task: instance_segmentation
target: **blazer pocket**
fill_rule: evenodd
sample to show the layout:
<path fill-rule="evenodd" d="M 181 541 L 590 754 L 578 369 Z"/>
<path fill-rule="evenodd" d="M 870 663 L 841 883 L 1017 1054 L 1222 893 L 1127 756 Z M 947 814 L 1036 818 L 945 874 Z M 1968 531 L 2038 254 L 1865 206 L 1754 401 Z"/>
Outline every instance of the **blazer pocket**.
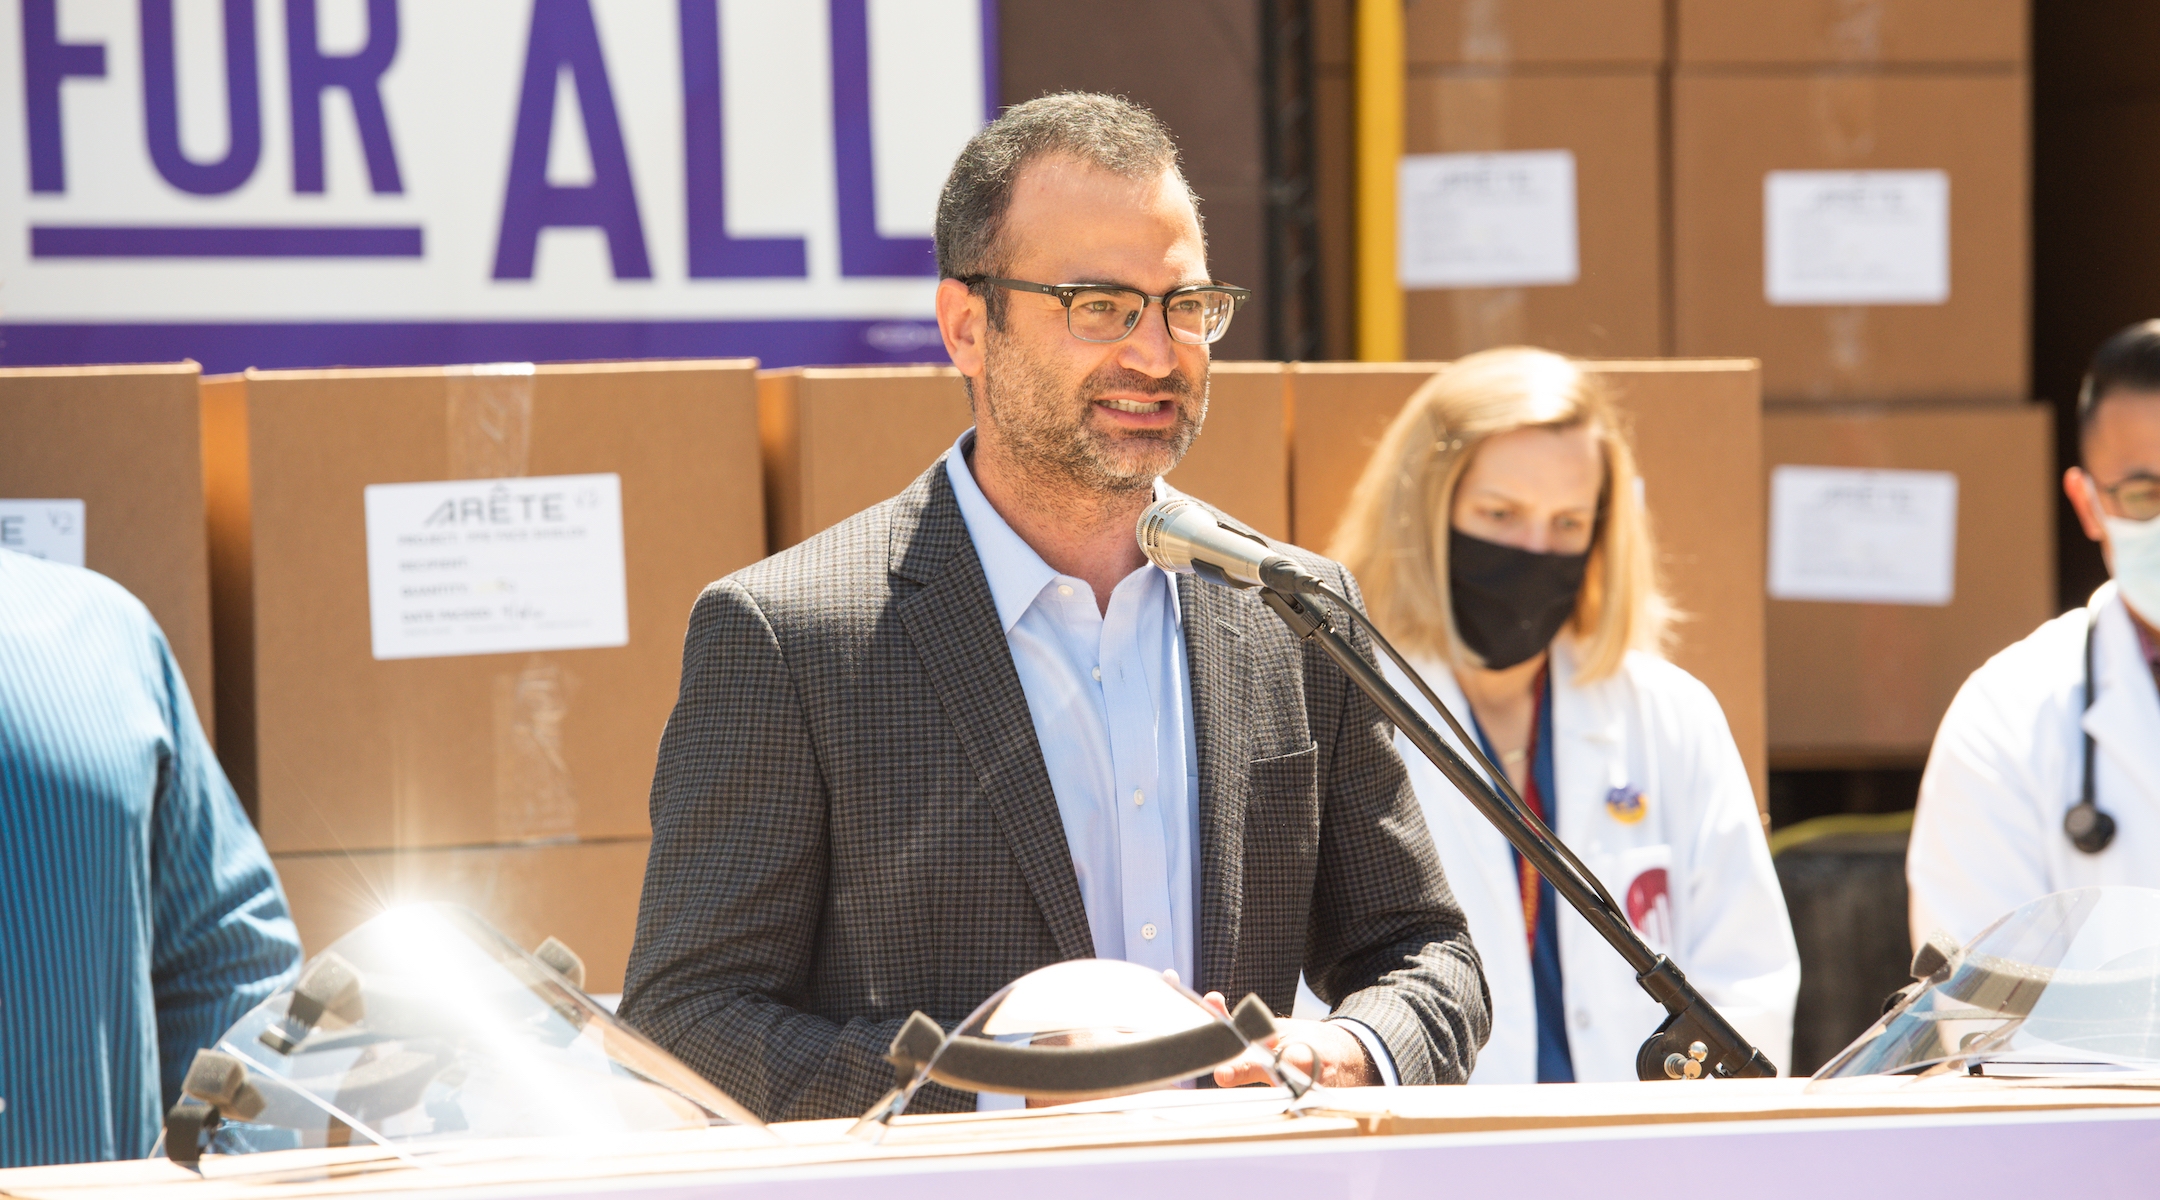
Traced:
<path fill-rule="evenodd" d="M 1316 742 L 1292 753 L 1251 760 L 1248 769 L 1249 791 L 1252 803 L 1278 805 L 1307 801 L 1317 805 L 1317 778 L 1318 746 Z"/>

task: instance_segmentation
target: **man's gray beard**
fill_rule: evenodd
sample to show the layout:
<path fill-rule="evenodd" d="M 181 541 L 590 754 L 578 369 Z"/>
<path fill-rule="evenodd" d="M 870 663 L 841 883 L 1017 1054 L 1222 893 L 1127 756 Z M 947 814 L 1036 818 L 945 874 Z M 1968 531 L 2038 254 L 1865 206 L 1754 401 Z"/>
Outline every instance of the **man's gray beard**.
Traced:
<path fill-rule="evenodd" d="M 1002 353 L 999 339 L 993 337 L 986 348 L 981 402 L 1014 460 L 1028 473 L 1048 474 L 1095 494 L 1120 495 L 1151 488 L 1156 478 L 1171 471 L 1182 460 L 1205 421 L 1208 385 L 1204 374 L 1198 389 L 1198 415 L 1189 410 L 1194 390 L 1181 371 L 1159 380 L 1122 368 L 1107 367 L 1082 382 L 1074 394 L 1048 369 L 1020 354 Z M 1091 427 L 1087 421 L 1095 398 L 1114 389 L 1134 391 L 1176 403 L 1179 420 L 1169 430 L 1117 439 Z M 1138 441 L 1160 442 L 1164 449 L 1162 461 L 1135 465 L 1117 451 L 1120 441 L 1130 451 Z"/>

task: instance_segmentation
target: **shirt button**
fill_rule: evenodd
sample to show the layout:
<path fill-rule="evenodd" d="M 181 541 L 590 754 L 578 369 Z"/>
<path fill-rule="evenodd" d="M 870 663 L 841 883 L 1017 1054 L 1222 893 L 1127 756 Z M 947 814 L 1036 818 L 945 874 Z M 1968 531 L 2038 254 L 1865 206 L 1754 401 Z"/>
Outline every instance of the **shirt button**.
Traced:
<path fill-rule="evenodd" d="M 1589 1009 L 1579 1007 L 1573 1014 L 1575 1026 L 1580 1029 L 1588 1029 L 1592 1023 L 1592 1015 Z"/>
<path fill-rule="evenodd" d="M 1096 681 L 1101 681 L 1102 677 L 1102 672 L 1099 665 L 1094 667 L 1092 671 L 1093 677 Z"/>
<path fill-rule="evenodd" d="M 1072 586 L 1060 584 L 1057 590 L 1061 596 L 1070 596 L 1074 593 Z"/>
<path fill-rule="evenodd" d="M 1133 804 L 1137 807 L 1144 804 L 1144 794 L 1142 790 L 1136 789 L 1133 794 L 1132 799 Z"/>
<path fill-rule="evenodd" d="M 1141 930 L 1141 934 L 1144 940 L 1151 941 L 1155 939 L 1158 933 L 1157 926 L 1151 922 L 1143 925 Z"/>

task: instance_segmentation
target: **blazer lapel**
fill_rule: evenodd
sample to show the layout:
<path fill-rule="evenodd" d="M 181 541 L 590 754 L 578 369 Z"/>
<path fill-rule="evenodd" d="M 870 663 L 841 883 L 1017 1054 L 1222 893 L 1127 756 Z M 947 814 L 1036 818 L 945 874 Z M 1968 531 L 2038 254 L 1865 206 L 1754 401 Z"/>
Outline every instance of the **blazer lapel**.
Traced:
<path fill-rule="evenodd" d="M 1197 990 L 1223 986 L 1232 976 L 1237 957 L 1244 884 L 1243 838 L 1247 799 L 1250 724 L 1243 718 L 1250 700 L 1253 655 L 1243 632 L 1241 605 L 1235 592 L 1180 575 L 1177 582 L 1190 683 L 1198 762 L 1201 893 Z"/>
<path fill-rule="evenodd" d="M 1026 701 L 985 577 L 951 488 L 942 458 L 906 492 L 893 521 L 890 563 L 892 573 L 922 585 L 894 605 L 922 657 L 925 673 L 950 721 L 1062 955 L 1067 959 L 1094 957 L 1093 941 L 1056 801 Z"/>

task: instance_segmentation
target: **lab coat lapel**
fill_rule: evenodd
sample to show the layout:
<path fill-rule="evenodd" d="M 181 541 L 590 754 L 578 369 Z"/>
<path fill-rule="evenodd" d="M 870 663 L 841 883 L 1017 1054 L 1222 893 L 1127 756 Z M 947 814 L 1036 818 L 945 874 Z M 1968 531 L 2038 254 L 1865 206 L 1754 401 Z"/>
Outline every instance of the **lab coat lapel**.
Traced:
<path fill-rule="evenodd" d="M 1596 869 L 1589 857 L 1603 850 L 1603 825 L 1599 819 L 1607 794 L 1614 788 L 1627 784 L 1623 714 L 1611 705 L 1608 689 L 1575 687 L 1578 670 L 1571 641 L 1564 637 L 1555 641 L 1550 661 L 1554 738 L 1554 786 L 1558 795 L 1548 799 L 1548 819 L 1557 835 Z"/>
<path fill-rule="evenodd" d="M 2083 727 L 2095 739 L 2097 756 L 2136 780 L 2139 795 L 2160 798 L 2160 768 L 2151 751 L 2160 741 L 2160 699 L 2127 610 L 2118 592 L 2106 598 L 2094 636 L 2095 701 L 2083 716 Z M 2100 801 L 2105 808 L 2109 799 L 2103 796 Z"/>
<path fill-rule="evenodd" d="M 1232 976 L 1236 961 L 1242 908 L 1244 873 L 1243 853 L 1251 727 L 1246 718 L 1254 667 L 1237 592 L 1179 575 L 1177 584 L 1191 692 L 1199 784 L 1197 798 L 1200 863 L 1199 952 L 1195 957 L 1201 988 L 1223 986 Z"/>
<path fill-rule="evenodd" d="M 1502 903 L 1497 908 L 1516 913 L 1516 930 L 1521 933 L 1520 894 L 1513 875 L 1512 849 L 1503 834 L 1464 797 L 1450 794 L 1446 816 L 1456 827 L 1460 839 L 1477 849 L 1461 866 L 1442 860 L 1452 888 L 1460 892 L 1471 878 Z M 1413 660 L 1425 682 L 1471 736 L 1476 737 L 1474 717 L 1454 674 L 1443 664 L 1428 660 Z M 1388 663 L 1382 669 L 1447 741 L 1453 738 L 1439 714 L 1430 712 L 1422 696 Z M 1493 864 L 1505 864 L 1507 871 L 1495 874 Z M 1478 770 L 1474 756 L 1463 755 Z M 1404 747 L 1406 755 L 1420 752 Z M 1459 873 L 1465 882 L 1456 881 Z"/>
<path fill-rule="evenodd" d="M 983 571 L 941 460 L 904 495 L 914 502 L 895 517 L 889 570 L 923 586 L 896 602 L 896 610 L 920 654 L 923 665 L 1063 958 L 1094 957 L 1093 939 L 1056 800 L 1023 690 Z"/>
<path fill-rule="evenodd" d="M 1472 1082 L 1534 1082 L 1536 1075 L 1535 1023 L 1520 1018 L 1535 1009 L 1520 887 L 1514 868 L 1514 851 L 1502 833 L 1434 770 L 1419 762 L 1412 769 L 1420 784 L 1420 802 L 1448 883 L 1463 908 L 1484 965 L 1495 1014 L 1509 1013 L 1509 1021 L 1496 1021 L 1492 1037 L 1479 1054 Z M 1465 730 L 1475 737 L 1472 713 L 1452 671 L 1441 661 L 1421 656 L 1412 664 Z M 1382 669 L 1444 739 L 1453 741 L 1444 721 L 1389 662 Z M 1420 753 L 1398 736 L 1397 747 L 1408 761 Z"/>
<path fill-rule="evenodd" d="M 1552 660 L 1555 745 L 1556 832 L 1624 907 L 1632 870 L 1629 849 L 1666 840 L 1660 829 L 1669 809 L 1656 780 L 1639 773 L 1648 769 L 1647 755 L 1630 752 L 1640 735 L 1631 731 L 1624 697 L 1630 692 L 1610 679 L 1582 686 L 1576 648 L 1569 638 L 1556 641 Z M 1587 921 L 1557 897 L 1563 1001 L 1577 1079 L 1622 1079 L 1631 1077 L 1635 1043 L 1657 1025 L 1662 1014 L 1633 981 L 1633 972 Z M 1612 790 L 1632 784 L 1647 793 L 1646 826 L 1623 826 L 1605 807 Z M 1672 888 L 1672 903 L 1677 905 L 1685 888 Z"/>

